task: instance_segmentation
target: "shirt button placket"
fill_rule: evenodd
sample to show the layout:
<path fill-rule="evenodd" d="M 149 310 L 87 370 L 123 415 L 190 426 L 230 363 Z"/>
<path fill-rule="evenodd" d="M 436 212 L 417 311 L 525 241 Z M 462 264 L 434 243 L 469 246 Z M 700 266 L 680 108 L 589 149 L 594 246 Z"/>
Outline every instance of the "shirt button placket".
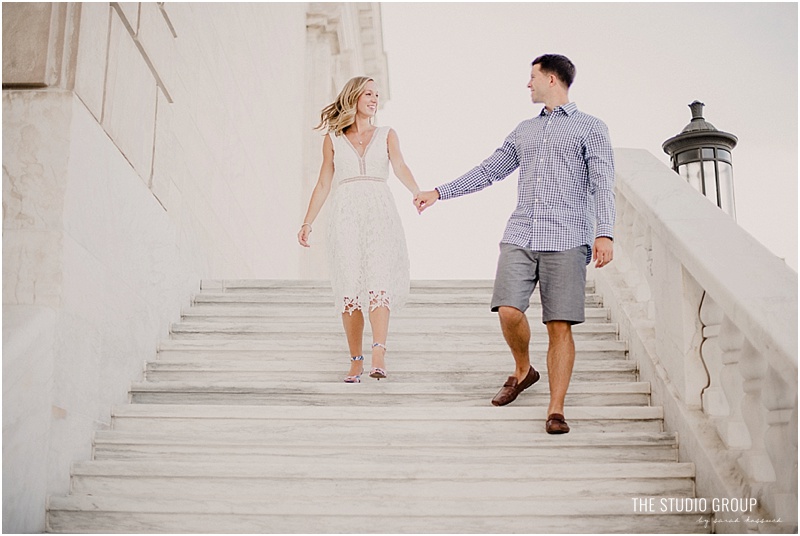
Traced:
<path fill-rule="evenodd" d="M 542 154 L 546 154 L 545 150 L 546 150 L 547 139 L 549 135 L 549 127 L 552 121 L 552 116 L 550 116 L 547 121 L 545 125 L 543 139 L 543 149 Z M 541 175 L 536 179 L 536 183 L 541 183 L 542 178 Z M 537 197 L 534 202 L 538 205 L 540 201 Z M 539 162 L 542 163 L 544 162 L 544 158 L 540 158 Z M 537 223 L 537 219 L 533 219 L 533 223 Z M 540 169 L 540 173 L 544 172 Z"/>

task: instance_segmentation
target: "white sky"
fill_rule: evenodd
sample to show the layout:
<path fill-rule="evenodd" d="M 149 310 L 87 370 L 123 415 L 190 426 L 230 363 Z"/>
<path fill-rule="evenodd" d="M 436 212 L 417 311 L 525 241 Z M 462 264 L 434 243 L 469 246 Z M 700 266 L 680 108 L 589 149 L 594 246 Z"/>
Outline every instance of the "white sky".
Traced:
<path fill-rule="evenodd" d="M 578 73 L 569 95 L 579 108 L 606 121 L 615 147 L 645 148 L 668 165 L 660 144 L 680 131 L 692 118 L 687 105 L 695 99 L 705 103 L 704 117 L 718 129 L 735 134 L 740 140 L 733 153 L 737 222 L 797 271 L 797 44 L 797 3 L 382 3 L 384 43 L 389 65 L 389 98 L 378 116 L 378 124 L 390 125 L 398 132 L 406 161 L 423 189 L 430 189 L 471 169 L 492 153 L 519 122 L 539 112 L 542 106 L 531 104 L 527 84 L 532 59 L 543 53 L 563 53 L 575 63 Z M 406 230 L 414 279 L 453 278 L 494 278 L 499 241 L 516 199 L 516 172 L 502 182 L 477 194 L 439 203 L 418 217 L 408 194 L 396 180 L 392 186 Z"/>

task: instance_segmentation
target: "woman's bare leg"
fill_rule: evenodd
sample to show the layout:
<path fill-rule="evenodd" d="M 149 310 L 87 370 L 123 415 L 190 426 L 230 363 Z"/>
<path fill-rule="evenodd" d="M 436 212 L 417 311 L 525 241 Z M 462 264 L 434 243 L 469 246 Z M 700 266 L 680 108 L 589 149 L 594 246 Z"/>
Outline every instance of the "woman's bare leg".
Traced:
<path fill-rule="evenodd" d="M 385 345 L 387 341 L 390 312 L 389 307 L 381 306 L 370 311 L 369 318 L 373 335 L 373 342 Z M 386 350 L 379 346 L 372 347 L 372 361 L 371 368 L 377 368 L 386 369 L 385 360 L 385 356 Z"/>
<path fill-rule="evenodd" d="M 342 314 L 342 320 L 350 352 L 351 357 L 355 357 L 363 355 L 363 335 L 365 323 L 364 317 L 361 310 L 355 310 L 351 312 L 346 312 Z M 349 375 L 359 375 L 363 370 L 363 361 L 351 361 Z"/>

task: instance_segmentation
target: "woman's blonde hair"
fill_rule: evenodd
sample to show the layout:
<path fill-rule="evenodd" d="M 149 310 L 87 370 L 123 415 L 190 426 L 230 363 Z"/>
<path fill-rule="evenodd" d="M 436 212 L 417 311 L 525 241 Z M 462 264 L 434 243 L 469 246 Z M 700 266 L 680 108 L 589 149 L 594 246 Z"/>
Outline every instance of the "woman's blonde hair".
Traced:
<path fill-rule="evenodd" d="M 374 79 L 364 76 L 358 76 L 351 79 L 346 83 L 334 102 L 322 109 L 320 123 L 314 128 L 318 130 L 333 131 L 336 136 L 340 136 L 344 129 L 355 123 L 355 119 L 358 99 L 364 91 L 367 84 Z"/>

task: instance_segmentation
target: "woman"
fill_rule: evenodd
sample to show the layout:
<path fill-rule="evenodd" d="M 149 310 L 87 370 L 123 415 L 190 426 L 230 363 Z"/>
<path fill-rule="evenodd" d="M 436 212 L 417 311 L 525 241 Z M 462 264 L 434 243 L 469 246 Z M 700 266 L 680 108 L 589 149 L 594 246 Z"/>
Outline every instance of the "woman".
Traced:
<path fill-rule="evenodd" d="M 335 305 L 342 318 L 351 356 L 350 370 L 344 381 L 348 383 L 359 383 L 364 370 L 362 344 L 365 320 L 363 311 L 367 310 L 373 336 L 370 378 L 387 378 L 385 358 L 390 310 L 397 311 L 404 303 L 409 292 L 409 263 L 404 234 L 394 200 L 387 183 L 390 162 L 395 174 L 414 197 L 420 190 L 401 153 L 397 134 L 390 127 L 375 127 L 373 121 L 377 110 L 379 94 L 374 80 L 367 77 L 356 77 L 347 82 L 335 101 L 322 110 L 320 123 L 316 128 L 327 132 L 323 142 L 323 159 L 317 183 L 313 191 L 304 221 L 298 233 L 298 242 L 306 248 L 313 224 L 329 194 L 333 193 L 329 216 L 328 257 Z"/>

